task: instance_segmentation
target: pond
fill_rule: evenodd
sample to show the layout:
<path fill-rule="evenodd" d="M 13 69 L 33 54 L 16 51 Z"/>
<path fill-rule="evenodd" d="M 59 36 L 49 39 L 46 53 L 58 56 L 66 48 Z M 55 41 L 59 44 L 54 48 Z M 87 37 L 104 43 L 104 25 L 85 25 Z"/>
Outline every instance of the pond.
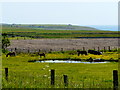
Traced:
<path fill-rule="evenodd" d="M 62 61 L 64 60 L 47 60 L 45 61 L 34 61 L 37 63 L 109 63 L 107 61 L 101 62 L 89 62 L 77 61 L 66 60 Z"/>

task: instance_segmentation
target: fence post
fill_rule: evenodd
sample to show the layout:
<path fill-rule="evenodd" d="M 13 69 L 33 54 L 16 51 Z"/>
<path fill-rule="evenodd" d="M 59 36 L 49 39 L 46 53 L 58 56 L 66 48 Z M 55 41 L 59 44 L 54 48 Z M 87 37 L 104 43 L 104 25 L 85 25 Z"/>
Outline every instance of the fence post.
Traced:
<path fill-rule="evenodd" d="M 52 51 L 52 49 L 49 50 Z"/>
<path fill-rule="evenodd" d="M 114 90 L 118 89 L 118 71 L 117 70 L 113 70 L 113 88 Z"/>
<path fill-rule="evenodd" d="M 100 48 L 98 46 L 98 51 L 100 51 Z"/>
<path fill-rule="evenodd" d="M 93 49 L 95 50 L 95 46 Z"/>
<path fill-rule="evenodd" d="M 17 52 L 17 48 L 15 48 L 15 52 Z"/>
<path fill-rule="evenodd" d="M 54 85 L 55 83 L 55 70 L 52 69 L 51 72 L 51 85 Z"/>
<path fill-rule="evenodd" d="M 50 49 L 49 53 L 53 52 L 52 51 L 52 49 Z"/>
<path fill-rule="evenodd" d="M 22 49 L 19 49 L 20 53 L 22 53 Z"/>
<path fill-rule="evenodd" d="M 5 78 L 8 82 L 8 68 L 5 68 Z"/>
<path fill-rule="evenodd" d="M 63 75 L 64 79 L 64 85 L 67 86 L 68 86 L 68 76 L 67 75 Z"/>
<path fill-rule="evenodd" d="M 30 53 L 30 50 L 28 48 L 28 53 Z"/>
<path fill-rule="evenodd" d="M 73 47 L 73 52 L 75 50 Z"/>
<path fill-rule="evenodd" d="M 83 47 L 83 51 L 85 51 L 85 47 Z"/>
<path fill-rule="evenodd" d="M 39 53 L 41 51 L 39 48 Z"/>
<path fill-rule="evenodd" d="M 108 50 L 110 53 L 111 49 L 110 51 L 110 46 L 108 46 Z"/>
<path fill-rule="evenodd" d="M 61 48 L 61 52 L 64 53 L 63 48 Z"/>
<path fill-rule="evenodd" d="M 63 48 L 61 48 L 61 51 L 63 51 Z"/>
<path fill-rule="evenodd" d="M 104 46 L 104 52 L 106 52 L 106 48 Z"/>

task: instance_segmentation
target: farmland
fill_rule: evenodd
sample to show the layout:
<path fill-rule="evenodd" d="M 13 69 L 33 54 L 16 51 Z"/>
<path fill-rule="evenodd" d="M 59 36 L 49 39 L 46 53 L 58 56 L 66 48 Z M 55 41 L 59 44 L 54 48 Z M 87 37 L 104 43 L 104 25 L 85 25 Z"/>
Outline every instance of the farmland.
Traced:
<path fill-rule="evenodd" d="M 70 30 L 71 29 L 64 30 L 52 29 L 53 30 L 49 29 L 51 30 L 47 29 L 42 29 L 40 28 L 36 29 L 38 28 L 18 27 L 13 26 L 13 27 L 8 26 L 4 26 L 3 25 L 2 30 L 3 33 L 7 33 L 9 36 L 9 37 L 14 39 L 14 37 L 28 37 L 33 39 L 38 38 L 73 38 L 88 37 L 109 37 L 107 38 L 114 37 L 118 37 L 118 32 L 116 31 L 105 31 L 93 29 L 93 30 L 89 27 L 89 28 L 87 27 L 88 28 L 84 27 L 86 30 L 81 30 L 84 29 L 82 28 L 81 28 L 78 30 L 75 29 L 74 31 L 74 29 Z M 63 28 L 65 29 L 65 27 L 61 27 Z M 88 29 L 90 28 L 90 30 Z"/>
<path fill-rule="evenodd" d="M 8 47 L 6 48 L 10 51 L 6 51 L 8 52 L 2 54 L 2 87 L 4 88 L 68 88 L 113 88 L 113 70 L 118 70 L 118 62 L 119 58 L 118 45 L 118 33 L 120 32 L 114 31 L 106 31 L 98 30 L 94 28 L 88 27 L 65 25 L 11 25 L 3 25 L 2 29 L 2 33 L 7 33 L 9 39 L 11 43 L 12 44 Z M 108 61 L 112 60 L 111 62 L 103 63 L 48 63 L 32 62 L 30 61 L 51 60 L 81 60 L 87 62 L 86 60 L 90 58 L 91 56 L 94 60 L 99 58 L 103 60 L 108 60 Z M 102 55 L 94 55 L 89 53 L 88 55 L 82 55 L 78 56 L 77 54 L 77 50 L 83 50 L 83 47 L 86 51 L 89 49 L 93 49 L 97 51 L 101 49 L 98 51 L 103 52 Z M 53 87 L 50 83 L 50 72 L 51 68 L 55 70 L 55 84 Z M 15 47 L 16 49 L 17 55 L 13 57 L 6 57 L 6 54 L 11 51 L 15 51 Z M 63 79 L 63 75 L 67 75 L 68 77 L 68 86 L 66 87 L 64 84 Z M 43 51 L 46 55 L 46 57 L 39 58 L 38 52 L 42 53 Z M 8 82 L 5 78 L 5 68 L 8 68 Z M 108 46 L 110 46 L 111 51 L 109 53 Z M 17 50 L 21 50 L 21 52 L 17 52 Z M 104 52 L 104 49 L 106 49 L 106 52 Z M 23 51 L 26 50 L 26 52 Z M 62 49 L 63 51 L 60 50 Z M 51 52 L 49 51 L 52 50 Z"/>

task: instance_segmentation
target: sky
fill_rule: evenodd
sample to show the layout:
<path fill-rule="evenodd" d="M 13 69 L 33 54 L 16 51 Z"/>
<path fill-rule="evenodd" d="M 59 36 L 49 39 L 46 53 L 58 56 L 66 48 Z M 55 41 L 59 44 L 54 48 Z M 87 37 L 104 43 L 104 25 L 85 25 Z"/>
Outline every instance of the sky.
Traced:
<path fill-rule="evenodd" d="M 48 2 L 45 0 L 47 2 L 14 2 L 14 0 L 10 2 L 8 2 L 5 0 L 5 1 L 1 3 L 1 16 L 2 20 L 1 23 L 5 23 L 14 24 L 12 23 L 19 24 L 65 24 L 82 25 L 117 25 L 118 21 L 118 2 L 116 1 L 113 2 L 112 0 L 108 1 L 103 1 L 97 2 L 93 0 L 91 1 L 93 2 L 87 2 L 86 0 L 83 2 L 78 2 L 70 0 L 72 2 L 56 2 L 53 0 L 52 2 Z"/>
<path fill-rule="evenodd" d="M 0 2 L 118 2 L 120 0 L 0 0 Z"/>

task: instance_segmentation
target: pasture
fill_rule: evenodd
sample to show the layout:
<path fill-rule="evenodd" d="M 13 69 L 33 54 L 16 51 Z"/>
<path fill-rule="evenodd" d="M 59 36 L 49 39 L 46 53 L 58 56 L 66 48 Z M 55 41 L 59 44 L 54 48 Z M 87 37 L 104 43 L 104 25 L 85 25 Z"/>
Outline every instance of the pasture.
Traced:
<path fill-rule="evenodd" d="M 30 62 L 27 61 L 31 60 L 43 60 L 45 59 L 44 57 L 40 58 L 38 55 L 32 54 L 23 54 L 21 53 L 14 57 L 5 57 L 5 54 L 2 55 L 2 87 L 5 88 L 54 88 L 65 88 L 63 80 L 63 75 L 67 75 L 68 77 L 68 88 L 113 88 L 113 70 L 118 70 L 118 62 L 100 63 L 87 64 L 81 63 L 58 63 L 44 63 Z M 78 55 L 71 55 L 67 54 L 70 52 L 63 53 L 65 54 L 58 52 L 53 52 L 55 53 L 50 53 L 46 54 L 46 58 L 47 59 L 62 59 L 69 58 L 73 59 L 77 58 L 86 59 L 90 57 L 98 58 L 103 57 L 101 58 L 107 59 L 112 57 L 114 59 L 118 59 L 118 53 L 116 52 L 107 52 L 103 54 L 105 55 L 94 55 L 90 54 L 86 56 L 84 55 L 76 56 Z M 50 85 L 50 70 L 53 69 L 55 70 L 55 85 L 53 86 Z M 5 73 L 4 68 L 6 68 L 6 66 L 9 70 L 8 79 L 8 81 L 5 80 Z"/>
<path fill-rule="evenodd" d="M 10 51 L 14 50 L 18 51 L 21 50 L 21 52 L 17 52 L 17 56 L 9 57 L 11 56 L 5 57 L 8 52 L 1 55 L 2 61 L 2 88 L 113 88 L 113 70 L 118 70 L 118 58 L 119 53 L 117 52 L 119 47 L 118 46 L 118 33 L 120 32 L 114 31 L 107 31 L 97 30 L 93 28 L 80 27 L 74 26 L 69 25 L 61 26 L 58 25 L 53 28 L 53 26 L 49 25 L 44 26 L 37 25 L 33 26 L 29 25 L 26 28 L 26 25 L 22 25 L 18 26 L 14 25 L 3 25 L 2 29 L 2 33 L 7 33 L 8 37 L 11 41 L 11 45 L 6 48 Z M 113 60 L 113 61 L 106 63 L 45 63 L 35 62 L 33 61 L 50 60 L 81 60 L 85 62 L 87 62 L 85 61 L 91 57 L 94 59 L 98 59 L 99 58 L 103 60 L 109 60 L 107 61 Z M 94 55 L 89 53 L 88 55 L 77 55 L 77 49 L 81 50 L 96 49 L 96 52 L 99 48 L 101 52 L 102 51 L 107 50 L 101 55 Z M 50 71 L 54 69 L 55 71 L 55 85 L 51 85 L 50 83 L 51 77 L 50 78 L 51 73 Z M 68 86 L 64 86 L 64 80 L 63 76 L 67 75 L 68 77 Z M 39 51 L 45 53 L 45 57 L 41 57 L 37 54 L 38 52 Z M 6 80 L 5 68 L 8 68 L 8 80 Z M 112 51 L 108 53 L 109 46 Z M 83 30 L 80 28 L 89 29 L 87 30 Z M 60 26 L 63 28 L 59 30 Z M 23 50 L 27 50 L 27 52 L 25 51 Z M 38 50 L 37 52 L 35 51 Z M 49 51 L 52 50 L 51 52 Z"/>

